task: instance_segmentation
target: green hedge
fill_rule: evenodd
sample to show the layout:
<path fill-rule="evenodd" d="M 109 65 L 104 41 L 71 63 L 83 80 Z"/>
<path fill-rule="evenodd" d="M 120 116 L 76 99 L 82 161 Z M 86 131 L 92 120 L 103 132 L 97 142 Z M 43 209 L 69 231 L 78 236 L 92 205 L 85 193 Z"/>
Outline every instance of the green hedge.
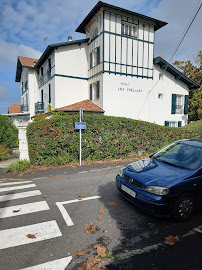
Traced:
<path fill-rule="evenodd" d="M 161 126 L 147 122 L 118 117 L 112 117 L 100 115 L 84 115 L 84 120 L 87 125 L 87 129 L 82 132 L 82 160 L 90 161 L 134 157 L 138 157 L 150 154 L 167 144 L 176 140 L 193 137 L 199 138 L 201 134 L 202 121 L 198 121 L 198 125 L 196 129 L 187 127 L 177 128 L 173 128 Z M 56 113 L 49 119 L 39 118 L 29 125 L 27 131 L 30 160 L 32 165 L 56 165 L 79 161 L 79 132 L 74 130 L 74 123 L 79 121 L 78 115 L 68 115 Z"/>
<path fill-rule="evenodd" d="M 17 146 L 18 138 L 18 132 L 17 128 L 13 125 L 8 116 L 2 115 L 0 115 L 0 145 L 4 145 L 8 147 L 10 149 Z"/>

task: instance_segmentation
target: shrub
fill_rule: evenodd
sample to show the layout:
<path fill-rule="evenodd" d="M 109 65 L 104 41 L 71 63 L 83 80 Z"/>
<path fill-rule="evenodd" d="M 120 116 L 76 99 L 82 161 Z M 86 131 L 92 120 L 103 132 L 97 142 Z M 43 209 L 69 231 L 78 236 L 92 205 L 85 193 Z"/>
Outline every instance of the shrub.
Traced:
<path fill-rule="evenodd" d="M 169 143 L 179 139 L 194 137 L 200 138 L 201 132 L 202 120 L 198 122 L 196 128 L 189 128 L 188 126 L 180 128 L 172 128 L 142 121 L 139 121 L 126 118 L 98 115 L 84 115 L 84 120 L 87 126 L 86 130 L 82 132 L 82 160 L 91 161 L 130 157 L 138 157 L 150 154 Z M 28 125 L 27 132 L 30 160 L 32 165 L 56 165 L 78 161 L 79 159 L 79 132 L 75 131 L 74 127 L 74 123 L 79 121 L 79 115 L 68 115 L 56 113 L 49 119 L 41 117 Z"/>
<path fill-rule="evenodd" d="M 18 173 L 26 170 L 30 167 L 30 162 L 29 162 L 26 160 L 22 160 L 14 163 L 11 163 L 6 169 L 5 167 L 4 173 L 8 173 L 9 172 L 13 173 L 18 172 Z"/>
<path fill-rule="evenodd" d="M 10 149 L 6 146 L 4 145 L 0 145 L 0 161 L 2 161 L 6 160 L 10 158 L 11 153 Z"/>
<path fill-rule="evenodd" d="M 0 145 L 5 145 L 10 149 L 16 146 L 17 146 L 18 135 L 18 131 L 16 127 L 13 125 L 8 116 L 0 115 Z"/>

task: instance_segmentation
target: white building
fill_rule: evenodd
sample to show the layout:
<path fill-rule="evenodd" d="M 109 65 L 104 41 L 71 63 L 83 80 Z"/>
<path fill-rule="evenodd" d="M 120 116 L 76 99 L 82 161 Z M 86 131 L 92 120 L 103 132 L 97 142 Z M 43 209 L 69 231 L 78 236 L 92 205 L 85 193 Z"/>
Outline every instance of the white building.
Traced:
<path fill-rule="evenodd" d="M 16 76 L 16 82 L 20 82 L 22 87 L 21 103 L 23 111 L 29 112 L 31 117 L 38 113 L 62 107 L 88 99 L 105 111 L 105 115 L 120 116 L 152 122 L 162 125 L 177 126 L 184 126 L 188 119 L 188 97 L 190 89 L 198 88 L 199 86 L 180 72 L 161 57 L 154 58 L 154 33 L 168 23 L 104 3 L 99 1 L 82 22 L 76 31 L 85 34 L 85 39 L 72 41 L 70 36 L 67 42 L 52 44 L 47 47 L 39 60 L 22 57 L 18 57 Z"/>

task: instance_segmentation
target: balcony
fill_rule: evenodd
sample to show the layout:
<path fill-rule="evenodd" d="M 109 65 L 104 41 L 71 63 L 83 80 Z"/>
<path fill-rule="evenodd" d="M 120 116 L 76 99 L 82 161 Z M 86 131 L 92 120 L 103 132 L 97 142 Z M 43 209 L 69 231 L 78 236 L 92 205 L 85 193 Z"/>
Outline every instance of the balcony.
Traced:
<path fill-rule="evenodd" d="M 45 112 L 44 111 L 44 102 L 39 102 L 35 103 L 35 112 L 36 114 L 41 113 Z"/>
<path fill-rule="evenodd" d="M 28 112 L 28 105 L 23 104 L 22 106 L 21 104 L 21 112 Z"/>
<path fill-rule="evenodd" d="M 39 82 L 40 86 L 43 86 L 44 84 L 44 76 L 42 76 L 41 78 L 40 76 Z"/>

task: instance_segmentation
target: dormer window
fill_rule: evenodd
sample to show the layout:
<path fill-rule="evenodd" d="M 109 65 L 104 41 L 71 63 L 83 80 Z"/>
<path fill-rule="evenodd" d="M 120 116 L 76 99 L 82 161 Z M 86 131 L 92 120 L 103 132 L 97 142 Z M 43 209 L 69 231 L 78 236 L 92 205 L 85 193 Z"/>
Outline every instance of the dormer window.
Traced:
<path fill-rule="evenodd" d="M 121 34 L 126 36 L 137 37 L 137 27 L 132 24 L 129 24 L 124 22 L 123 24 L 122 22 Z"/>

